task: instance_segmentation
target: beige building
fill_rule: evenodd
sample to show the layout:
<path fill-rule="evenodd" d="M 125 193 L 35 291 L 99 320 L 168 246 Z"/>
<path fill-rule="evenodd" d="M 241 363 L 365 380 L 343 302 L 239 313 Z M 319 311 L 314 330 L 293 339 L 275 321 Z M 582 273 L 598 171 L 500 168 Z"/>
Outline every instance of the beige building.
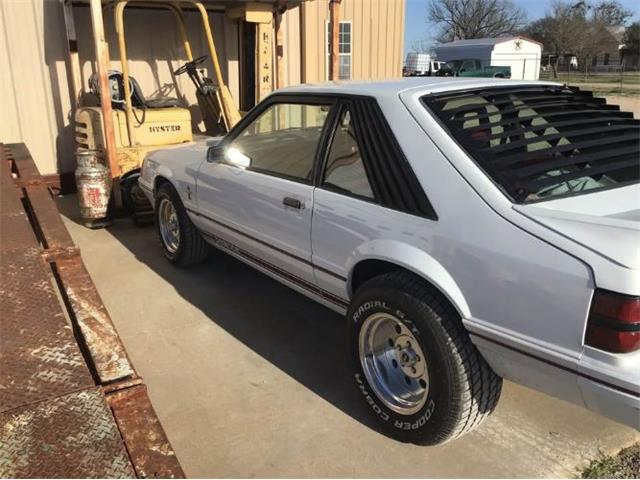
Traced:
<path fill-rule="evenodd" d="M 64 174 L 75 169 L 74 155 L 73 110 L 77 93 L 81 101 L 88 96 L 88 79 L 96 69 L 90 12 L 86 1 L 74 1 L 72 10 L 78 41 L 82 90 L 74 94 L 63 8 L 60 0 L 0 0 L 0 143 L 25 142 L 43 174 Z M 292 1 L 268 0 L 249 2 L 242 0 L 207 0 L 206 5 L 224 78 L 236 103 L 242 111 L 249 109 L 270 89 L 293 84 L 325 81 L 328 77 L 329 61 L 329 0 Z M 363 79 L 401 76 L 404 23 L 404 0 L 342 0 L 340 7 L 339 73 L 341 79 Z M 194 87 L 186 76 L 175 77 L 172 72 L 186 61 L 172 13 L 159 9 L 146 9 L 129 6 L 125 10 L 125 24 L 130 74 L 137 79 L 146 97 L 171 96 L 190 106 L 194 131 L 202 129 L 201 117 L 196 103 Z M 256 67 L 256 22 L 245 13 L 247 5 L 257 6 L 259 10 L 268 11 L 268 28 L 273 32 L 272 10 L 285 4 L 288 8 L 282 16 L 281 31 L 282 48 L 278 47 L 275 32 L 270 37 L 272 62 L 261 69 Z M 186 9 L 185 18 L 194 56 L 206 54 L 206 43 L 197 13 Z M 112 69 L 120 70 L 118 47 L 109 1 L 103 0 L 105 27 Z M 283 67 L 279 82 L 275 67 L 278 53 Z M 208 62 L 203 65 L 210 74 L 212 65 Z"/>

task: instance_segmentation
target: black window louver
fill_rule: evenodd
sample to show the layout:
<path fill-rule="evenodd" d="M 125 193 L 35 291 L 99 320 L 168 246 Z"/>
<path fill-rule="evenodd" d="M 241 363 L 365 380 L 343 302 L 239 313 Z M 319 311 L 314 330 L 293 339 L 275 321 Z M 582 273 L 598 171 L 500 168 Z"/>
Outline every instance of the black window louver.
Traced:
<path fill-rule="evenodd" d="M 382 112 L 375 99 L 367 98 L 354 98 L 350 103 L 354 121 L 355 131 L 364 161 L 364 166 L 374 194 L 379 202 L 386 207 L 412 214 L 436 220 L 437 216 L 423 189 L 415 175 Z"/>
<path fill-rule="evenodd" d="M 468 90 L 427 95 L 421 99 L 478 165 L 517 203 L 544 199 L 544 190 L 579 179 L 593 179 L 588 189 L 640 181 L 640 120 L 634 119 L 631 113 L 621 112 L 618 106 L 606 104 L 604 99 L 594 97 L 592 92 L 564 86 L 527 85 L 523 86 Z M 583 190 L 572 192 L 568 187 L 567 194 L 578 193 Z"/>

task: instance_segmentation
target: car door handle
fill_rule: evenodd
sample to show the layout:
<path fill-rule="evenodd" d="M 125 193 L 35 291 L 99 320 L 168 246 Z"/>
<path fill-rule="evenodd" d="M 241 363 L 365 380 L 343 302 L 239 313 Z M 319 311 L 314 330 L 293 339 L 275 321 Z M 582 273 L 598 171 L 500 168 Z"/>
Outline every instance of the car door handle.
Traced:
<path fill-rule="evenodd" d="M 292 207 L 293 208 L 300 209 L 302 208 L 302 204 L 300 200 L 290 197 L 284 197 L 282 203 L 286 206 Z"/>

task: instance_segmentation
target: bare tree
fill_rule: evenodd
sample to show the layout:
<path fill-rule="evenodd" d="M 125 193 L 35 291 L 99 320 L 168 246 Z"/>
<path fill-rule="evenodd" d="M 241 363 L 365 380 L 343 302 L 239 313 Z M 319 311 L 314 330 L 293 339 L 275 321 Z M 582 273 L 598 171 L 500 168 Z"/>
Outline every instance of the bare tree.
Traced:
<path fill-rule="evenodd" d="M 489 37 L 498 37 L 518 32 L 525 25 L 526 17 L 524 11 L 517 7 L 509 0 L 431 0 L 428 7 L 428 20 L 440 28 L 440 32 L 436 37 L 438 41 L 445 42 L 462 39 L 469 39 Z"/>
<path fill-rule="evenodd" d="M 410 47 L 411 52 L 422 53 L 431 53 L 433 49 L 432 41 L 425 38 L 421 39 L 417 39 L 412 41 Z"/>
<path fill-rule="evenodd" d="M 634 22 L 625 31 L 623 40 L 624 46 L 622 50 L 625 60 L 626 65 L 637 68 L 640 55 L 640 22 Z"/>
<path fill-rule="evenodd" d="M 583 39 L 585 27 L 585 22 L 583 17 L 573 4 L 560 0 L 555 0 L 552 4 L 551 11 L 544 17 L 529 24 L 523 31 L 524 34 L 538 41 L 544 45 L 544 50 L 553 57 L 552 67 L 554 77 L 557 77 L 558 64 L 562 56 L 568 54 L 575 54 L 579 44 Z"/>
<path fill-rule="evenodd" d="M 550 11 L 545 17 L 530 24 L 522 31 L 527 35 L 543 43 L 546 52 L 553 55 L 555 59 L 552 65 L 554 74 L 557 78 L 557 67 L 560 57 L 564 55 L 571 55 L 576 57 L 586 76 L 587 75 L 593 58 L 600 54 L 609 52 L 617 48 L 617 42 L 615 37 L 612 33 L 612 27 L 618 27 L 624 24 L 631 14 L 617 2 L 608 0 L 592 3 L 585 1 L 576 1 L 555 0 Z"/>
<path fill-rule="evenodd" d="M 619 2 L 604 0 L 591 5 L 587 3 L 587 8 L 592 9 L 592 20 L 603 23 L 604 25 L 613 26 L 624 26 L 627 20 L 633 16 L 633 11 L 625 9 Z"/>

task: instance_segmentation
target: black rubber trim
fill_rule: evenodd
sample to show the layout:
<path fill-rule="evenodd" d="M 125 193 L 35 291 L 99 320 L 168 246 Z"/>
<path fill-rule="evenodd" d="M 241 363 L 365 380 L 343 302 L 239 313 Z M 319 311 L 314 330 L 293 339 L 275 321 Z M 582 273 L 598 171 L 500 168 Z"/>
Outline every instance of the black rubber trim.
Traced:
<path fill-rule="evenodd" d="M 256 256 L 238 247 L 234 244 L 209 233 L 201 232 L 204 236 L 209 238 L 222 247 L 227 249 L 264 268 L 286 280 L 291 282 L 308 291 L 334 304 L 346 309 L 350 305 L 348 301 L 329 292 L 299 277 Z"/>
<path fill-rule="evenodd" d="M 307 265 L 311 266 L 313 268 L 340 280 L 346 282 L 347 278 L 343 276 L 322 267 L 320 267 L 305 259 L 273 245 L 265 241 L 255 237 L 227 224 L 191 209 L 186 210 L 196 216 L 202 217 L 211 222 L 221 226 L 260 244 Z M 206 231 L 201 233 L 211 236 L 211 234 L 206 234 Z"/>
<path fill-rule="evenodd" d="M 589 325 L 593 325 L 605 328 L 619 332 L 640 332 L 640 323 L 626 323 L 601 315 L 595 314 L 591 314 L 589 318 Z"/>
<path fill-rule="evenodd" d="M 612 389 L 632 396 L 640 399 L 640 391 L 635 391 L 610 383 L 568 367 L 559 364 L 552 361 L 527 352 L 484 335 L 479 334 L 470 331 L 469 334 L 495 344 L 499 346 L 523 355 L 546 364 L 583 378 L 605 386 Z"/>

